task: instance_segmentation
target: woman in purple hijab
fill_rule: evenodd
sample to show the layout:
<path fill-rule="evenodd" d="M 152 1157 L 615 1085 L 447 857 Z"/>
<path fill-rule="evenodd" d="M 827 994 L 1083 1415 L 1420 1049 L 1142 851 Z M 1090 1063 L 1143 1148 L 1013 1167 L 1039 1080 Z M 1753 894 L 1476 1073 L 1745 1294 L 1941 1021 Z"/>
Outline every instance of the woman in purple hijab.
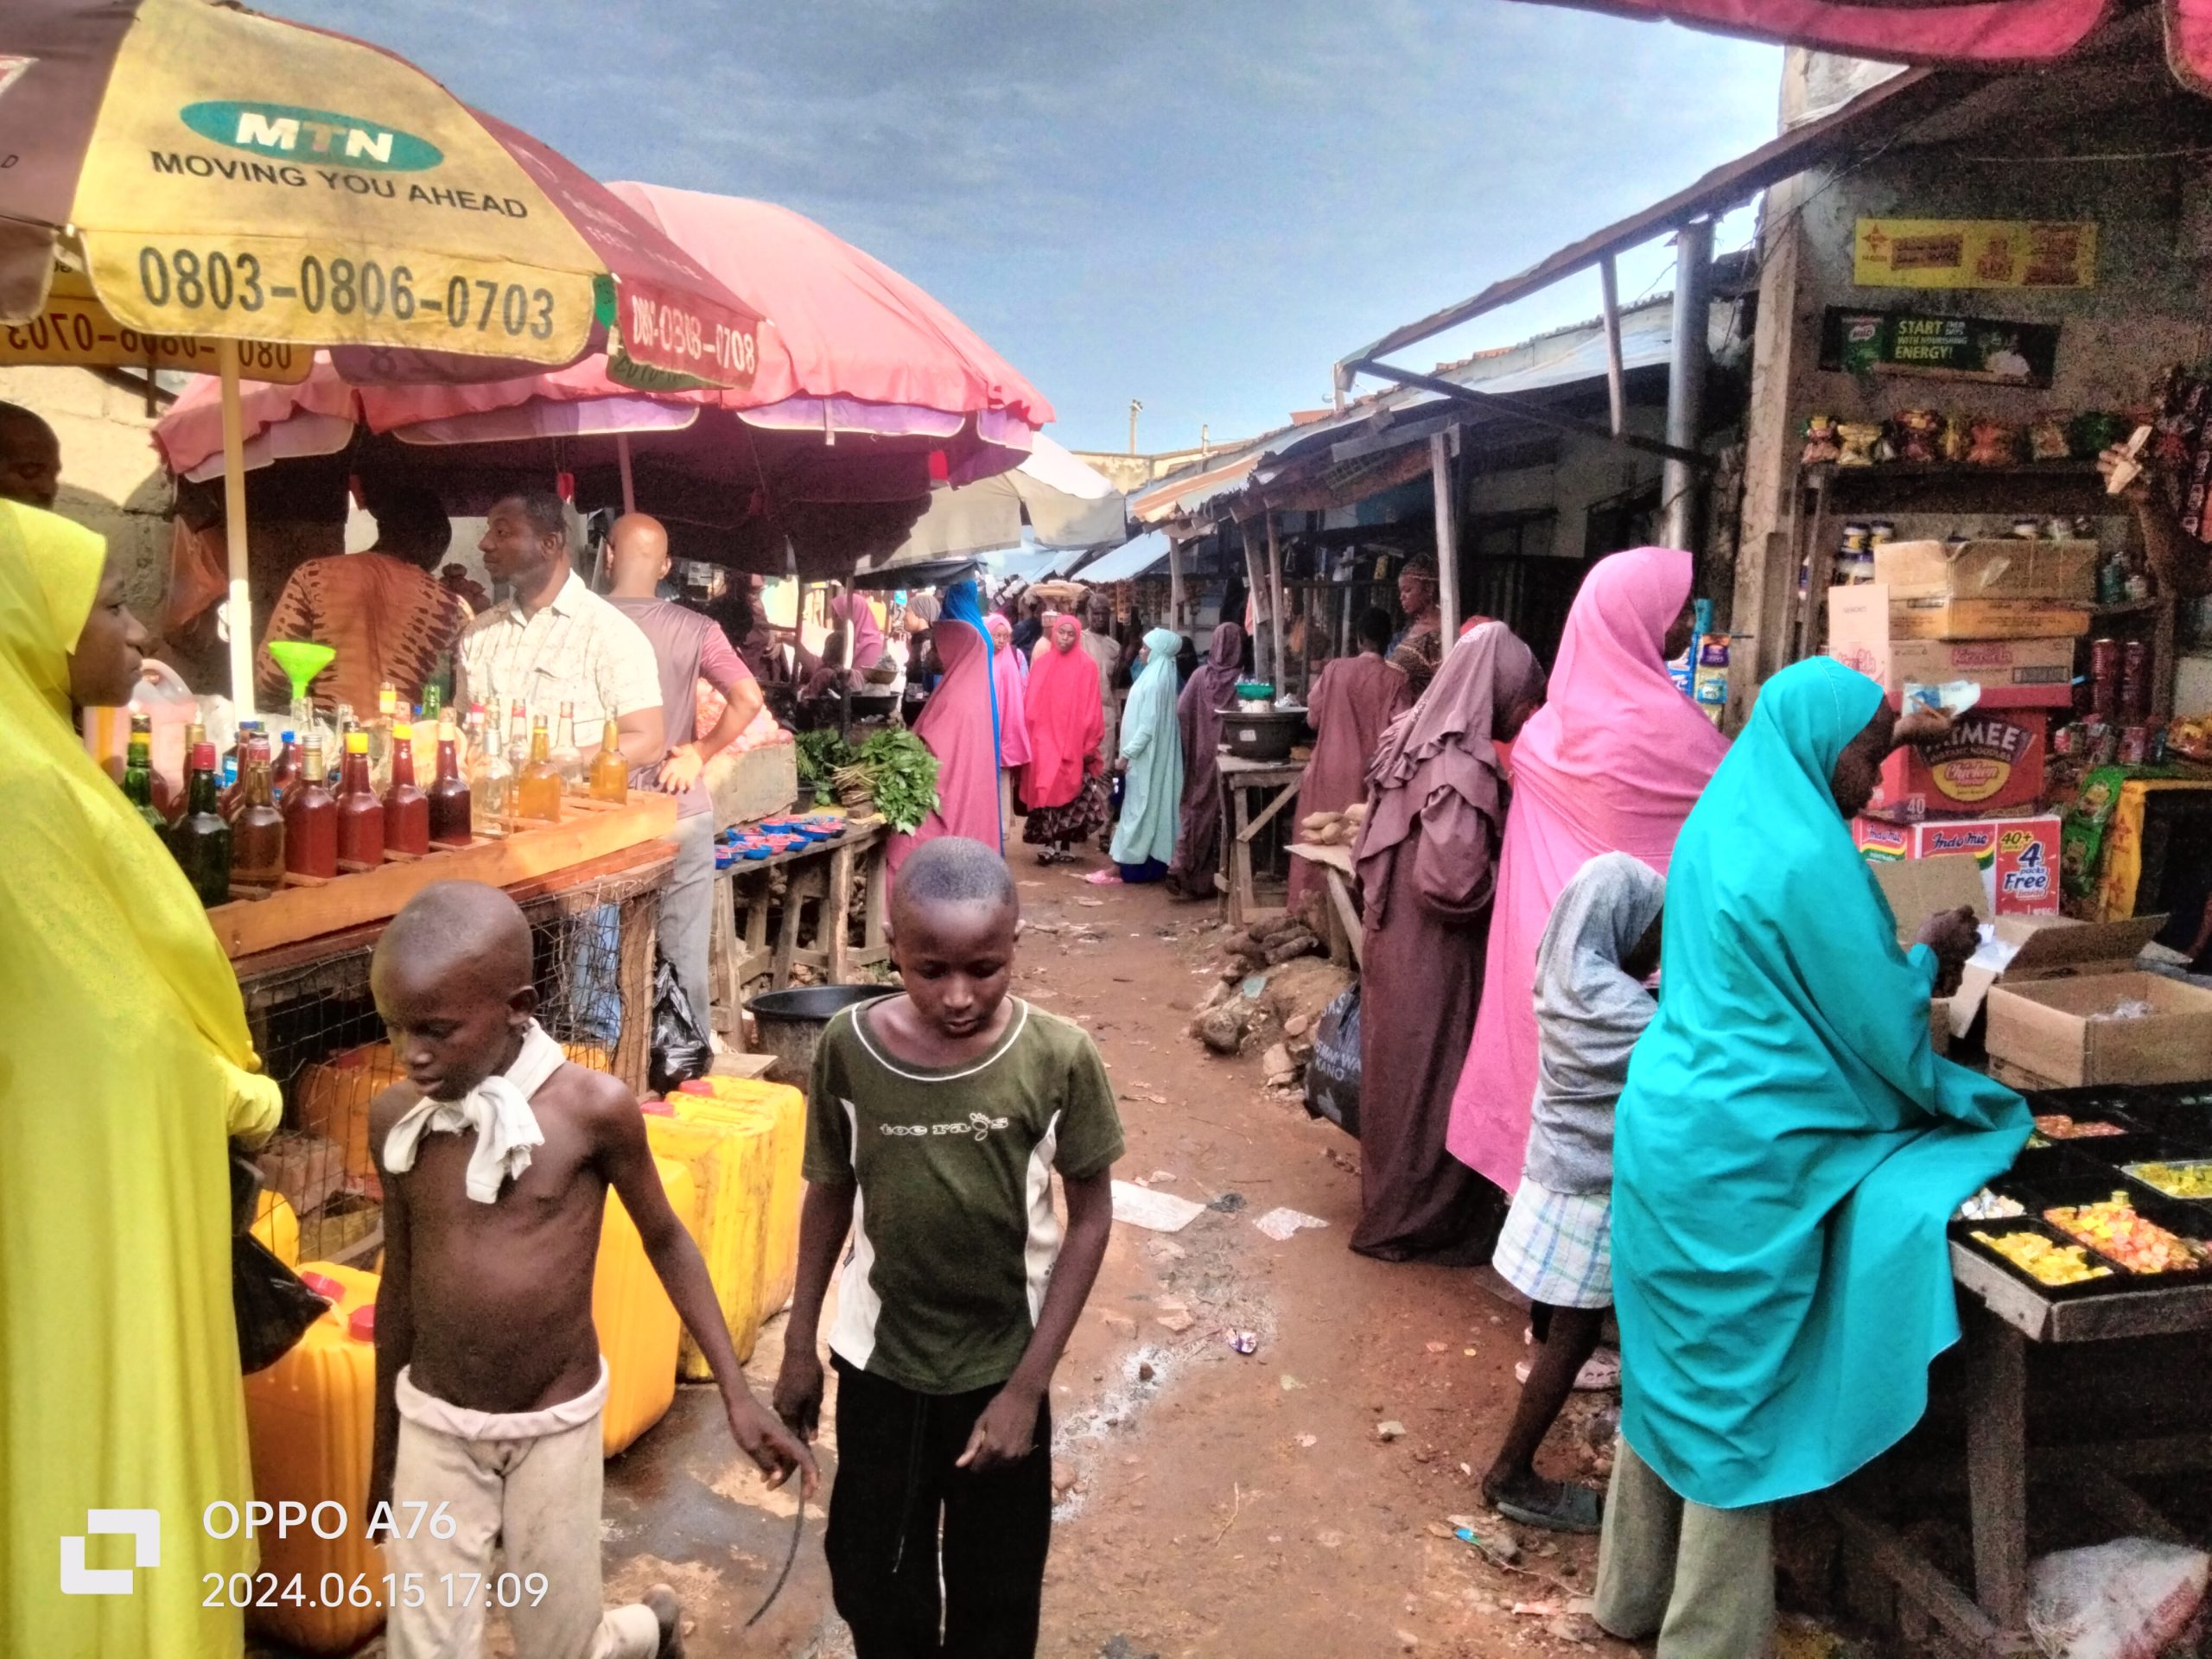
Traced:
<path fill-rule="evenodd" d="M 1244 635 L 1241 626 L 1224 620 L 1213 632 L 1207 659 L 1192 673 L 1181 692 L 1177 709 L 1185 758 L 1185 777 L 1175 854 L 1166 880 L 1171 893 L 1179 898 L 1194 900 L 1215 898 L 1222 801 L 1218 753 L 1225 710 L 1235 696 Z"/>

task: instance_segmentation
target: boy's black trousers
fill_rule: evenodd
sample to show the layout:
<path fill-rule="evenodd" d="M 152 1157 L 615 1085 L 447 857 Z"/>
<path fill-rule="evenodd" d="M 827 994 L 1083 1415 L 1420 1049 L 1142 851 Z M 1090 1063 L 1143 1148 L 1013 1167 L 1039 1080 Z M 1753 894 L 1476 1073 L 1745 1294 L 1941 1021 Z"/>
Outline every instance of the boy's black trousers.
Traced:
<path fill-rule="evenodd" d="M 837 1461 L 829 1512 L 826 1548 L 836 1607 L 853 1631 L 859 1659 L 1032 1659 L 1038 1642 L 1043 1572 L 1050 1544 L 1052 1502 L 1049 1402 L 1041 1402 L 1032 1452 L 1020 1462 L 981 1472 L 955 1469 L 976 1422 L 998 1390 L 996 1386 L 956 1395 L 924 1395 L 833 1358 L 840 1381 L 836 1411 Z"/>

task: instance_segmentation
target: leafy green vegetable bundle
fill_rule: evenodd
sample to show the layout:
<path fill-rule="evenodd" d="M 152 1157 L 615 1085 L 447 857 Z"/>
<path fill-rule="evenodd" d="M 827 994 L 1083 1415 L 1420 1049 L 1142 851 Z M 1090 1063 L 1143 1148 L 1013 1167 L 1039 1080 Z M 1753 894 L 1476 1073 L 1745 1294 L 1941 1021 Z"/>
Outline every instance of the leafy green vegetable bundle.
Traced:
<path fill-rule="evenodd" d="M 861 744 L 849 764 L 835 768 L 830 780 L 841 800 L 852 807 L 861 795 L 896 830 L 912 831 L 938 804 L 938 760 L 918 738 L 906 729 L 877 730 Z"/>

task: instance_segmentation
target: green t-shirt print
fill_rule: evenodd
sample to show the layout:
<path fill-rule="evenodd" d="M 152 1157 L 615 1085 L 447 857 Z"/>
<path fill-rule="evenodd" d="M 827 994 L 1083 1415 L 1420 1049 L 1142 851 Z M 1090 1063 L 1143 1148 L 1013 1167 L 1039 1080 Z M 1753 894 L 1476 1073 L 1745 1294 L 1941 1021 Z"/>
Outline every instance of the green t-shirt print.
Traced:
<path fill-rule="evenodd" d="M 810 1100 L 804 1174 L 811 1183 L 858 1185 L 830 1347 L 849 1364 L 924 1394 L 949 1395 L 998 1385 L 1014 1371 L 1031 1336 L 1062 1237 L 1052 1202 L 1050 1173 L 1080 1180 L 1106 1171 L 1124 1148 L 1111 1086 L 1096 1046 L 1080 1028 L 1017 999 L 1004 1037 L 986 1056 L 956 1068 L 925 1071 L 894 1059 L 867 1024 L 872 1003 L 837 1014 L 817 1045 Z"/>

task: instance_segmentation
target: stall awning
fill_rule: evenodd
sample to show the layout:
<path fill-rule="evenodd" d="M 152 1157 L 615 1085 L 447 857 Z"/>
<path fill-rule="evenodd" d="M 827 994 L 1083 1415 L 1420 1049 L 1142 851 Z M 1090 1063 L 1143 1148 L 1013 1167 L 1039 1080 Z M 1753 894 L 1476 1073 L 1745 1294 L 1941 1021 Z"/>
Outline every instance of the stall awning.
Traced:
<path fill-rule="evenodd" d="M 1219 494 L 1242 486 L 1262 452 L 1257 446 L 1235 461 L 1169 480 L 1131 499 L 1128 511 L 1133 520 L 1143 524 L 1156 524 L 1179 514 L 1187 513 Z"/>
<path fill-rule="evenodd" d="M 1171 544 L 1166 532 L 1156 531 L 1141 535 L 1100 556 L 1096 562 L 1077 572 L 1076 579 L 1091 586 L 1138 578 L 1166 563 Z"/>
<path fill-rule="evenodd" d="M 1336 369 L 1339 393 L 1349 388 L 1357 365 L 1450 330 L 1698 219 L 1724 214 L 1777 182 L 1839 158 L 1859 145 L 1890 134 L 1943 106 L 1980 78 L 1924 69 L 1908 70 L 1870 89 L 1824 117 L 1801 125 L 1707 174 L 1688 188 L 1554 253 L 1522 272 L 1497 282 L 1469 298 L 1396 328 L 1340 360 Z"/>
<path fill-rule="evenodd" d="M 1006 547 L 1020 541 L 1025 519 L 1039 545 L 1053 548 L 1088 548 L 1116 540 L 1125 533 L 1123 499 L 1105 477 L 1044 435 L 1038 434 L 1028 455 L 1016 468 L 961 487 L 939 486 L 932 491 L 930 505 L 893 559 L 935 558 Z"/>

